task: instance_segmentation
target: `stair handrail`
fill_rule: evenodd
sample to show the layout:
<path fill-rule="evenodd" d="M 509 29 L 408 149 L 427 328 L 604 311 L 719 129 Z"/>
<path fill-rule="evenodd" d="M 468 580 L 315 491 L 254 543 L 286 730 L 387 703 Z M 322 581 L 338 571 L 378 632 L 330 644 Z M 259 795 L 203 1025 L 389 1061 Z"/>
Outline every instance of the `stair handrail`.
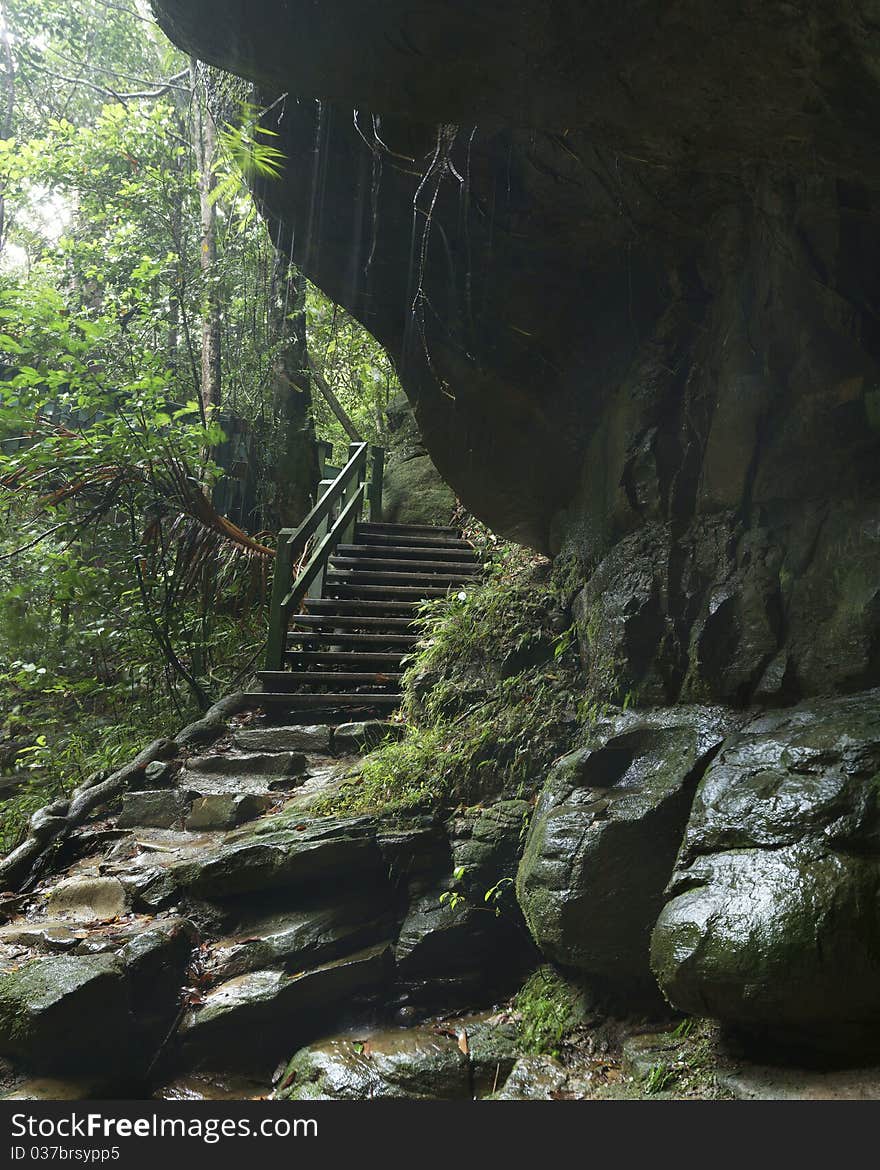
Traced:
<path fill-rule="evenodd" d="M 266 671 L 282 670 L 290 615 L 298 611 L 307 596 L 321 596 L 323 577 L 330 557 L 344 537 L 350 537 L 359 519 L 367 490 L 366 484 L 368 444 L 360 442 L 350 444 L 348 461 L 333 479 L 320 481 L 318 500 L 297 528 L 284 528 L 279 533 L 276 547 L 275 568 L 269 612 L 269 626 L 265 664 Z M 372 447 L 372 473 L 369 497 L 372 507 L 371 519 L 381 519 L 381 494 L 376 507 L 376 486 L 381 493 L 383 449 Z M 309 550 L 309 542 L 316 538 L 314 547 Z M 293 579 L 294 567 L 298 565 L 297 577 Z"/>

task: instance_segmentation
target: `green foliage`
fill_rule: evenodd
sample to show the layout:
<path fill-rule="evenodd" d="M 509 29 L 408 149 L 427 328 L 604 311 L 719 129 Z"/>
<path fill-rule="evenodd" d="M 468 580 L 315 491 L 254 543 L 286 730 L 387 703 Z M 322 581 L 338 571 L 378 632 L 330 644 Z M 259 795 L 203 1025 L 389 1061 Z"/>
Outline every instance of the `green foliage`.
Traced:
<path fill-rule="evenodd" d="M 558 1055 L 565 1037 L 578 1022 L 578 1008 L 580 993 L 571 985 L 551 966 L 545 964 L 532 974 L 515 998 L 514 1007 L 520 1013 L 522 1020 L 520 1042 L 527 1053 Z"/>
<path fill-rule="evenodd" d="M 676 1071 L 663 1062 L 658 1062 L 650 1068 L 644 1080 L 644 1089 L 646 1093 L 651 1095 L 661 1093 L 675 1084 L 677 1078 Z"/>
<path fill-rule="evenodd" d="M 278 137 L 277 133 L 259 124 L 264 108 L 244 101 L 240 106 L 238 122 L 234 123 L 226 122 L 218 134 L 227 157 L 219 156 L 214 167 L 217 178 L 216 186 L 209 196 L 211 202 L 233 198 L 241 193 L 242 179 L 262 178 L 272 180 L 280 179 L 283 173 L 285 157 L 282 151 L 267 140 Z M 227 161 L 233 163 L 232 167 L 227 165 Z"/>
<path fill-rule="evenodd" d="M 434 807 L 445 795 L 443 776 L 434 764 L 444 747 L 442 736 L 433 728 L 408 728 L 406 737 L 400 741 L 388 741 L 363 759 L 338 794 L 319 804 L 319 811 L 348 813 L 381 808 L 391 813 Z"/>
<path fill-rule="evenodd" d="M 263 645 L 267 564 L 265 541 L 238 540 L 212 509 L 212 501 L 238 498 L 238 469 L 247 464 L 256 504 L 242 526 L 277 529 L 281 493 L 277 468 L 315 421 L 319 437 L 348 444 L 321 398 L 312 410 L 308 392 L 311 364 L 319 368 L 370 441 L 382 437 L 384 404 L 398 386 L 390 364 L 374 340 L 306 283 L 276 250 L 243 179 L 278 177 L 285 162 L 257 106 L 242 105 L 236 125 L 222 126 L 213 162 L 187 60 L 169 44 L 142 6 L 91 0 L 7 0 L 0 12 L 9 29 L 11 50 L 0 64 L 0 321 L 0 849 L 13 845 L 32 810 L 95 771 L 111 768 L 156 733 L 183 724 L 195 708 L 247 678 Z M 221 416 L 202 405 L 202 316 L 208 302 L 220 304 Z M 214 171 L 215 261 L 203 266 L 199 165 Z M 236 447 L 236 433 L 252 437 L 247 450 Z"/>

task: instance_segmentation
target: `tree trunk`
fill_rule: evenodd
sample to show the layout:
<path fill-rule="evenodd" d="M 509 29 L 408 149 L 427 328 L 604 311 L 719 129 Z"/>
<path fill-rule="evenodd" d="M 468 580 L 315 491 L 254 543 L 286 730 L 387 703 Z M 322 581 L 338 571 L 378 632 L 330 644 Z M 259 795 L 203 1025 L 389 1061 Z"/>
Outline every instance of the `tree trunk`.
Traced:
<path fill-rule="evenodd" d="M 196 59 L 191 59 L 194 121 L 194 142 L 199 181 L 200 217 L 201 222 L 200 263 L 203 281 L 201 343 L 201 398 L 206 418 L 210 415 L 212 409 L 219 406 L 221 398 L 221 305 L 219 281 L 217 270 L 217 224 L 216 207 L 213 197 L 216 182 L 213 166 L 216 150 L 216 129 L 198 81 Z"/>
<path fill-rule="evenodd" d="M 272 372 L 274 405 L 279 428 L 278 460 L 275 474 L 277 518 L 281 527 L 295 526 L 306 514 L 317 485 L 318 468 L 312 412 L 311 381 L 307 345 L 305 307 L 305 279 L 281 253 L 276 252 L 270 293 L 272 342 L 277 346 Z"/>
<path fill-rule="evenodd" d="M 3 86 L 4 90 L 4 107 L 2 121 L 0 121 L 0 135 L 4 140 L 11 138 L 13 133 L 16 90 L 15 83 L 15 63 L 12 51 L 10 36 L 3 4 L 0 1 L 0 53 L 2 53 L 4 72 Z M 0 189 L 0 255 L 4 249 L 6 234 L 6 189 Z"/>

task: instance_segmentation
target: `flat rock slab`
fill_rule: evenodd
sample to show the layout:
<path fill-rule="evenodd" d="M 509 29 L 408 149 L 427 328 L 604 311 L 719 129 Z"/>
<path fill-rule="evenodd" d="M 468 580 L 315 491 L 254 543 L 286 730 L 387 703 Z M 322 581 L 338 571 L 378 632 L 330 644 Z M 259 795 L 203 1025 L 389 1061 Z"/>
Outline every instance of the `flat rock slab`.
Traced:
<path fill-rule="evenodd" d="M 168 829 L 182 826 L 184 820 L 189 812 L 192 801 L 192 793 L 176 789 L 163 789 L 128 792 L 123 795 L 122 811 L 117 821 L 118 828 L 132 828 L 136 827 Z"/>
<path fill-rule="evenodd" d="M 192 853 L 188 859 L 162 866 L 154 893 L 164 901 L 175 892 L 186 888 L 198 897 L 210 899 L 237 896 L 255 891 L 284 888 L 293 896 L 314 896 L 347 887 L 352 888 L 368 879 L 377 880 L 384 874 L 383 858 L 376 836 L 376 823 L 369 817 L 351 818 L 317 818 L 278 829 L 275 817 L 233 833 L 214 849 Z M 151 906 L 149 880 L 139 891 L 139 897 Z"/>
<path fill-rule="evenodd" d="M 46 1078 L 32 1078 L 22 1081 L 10 1090 L 0 1095 L 0 1099 L 14 1101 L 74 1101 L 94 1099 L 104 1097 L 108 1090 L 107 1086 L 98 1081 L 79 1079 Z"/>
<path fill-rule="evenodd" d="M 274 804 L 272 796 L 252 793 L 216 793 L 197 797 L 193 802 L 191 810 L 186 820 L 186 829 L 193 830 L 229 829 L 260 816 Z"/>
<path fill-rule="evenodd" d="M 206 970 L 212 982 L 218 984 L 259 969 L 273 967 L 289 970 L 303 970 L 351 953 L 391 935 L 395 925 L 393 907 L 389 900 L 383 905 L 380 891 L 358 891 L 352 898 L 336 897 L 329 903 L 306 909 L 284 911 L 243 921 L 235 934 L 222 938 L 209 949 L 205 960 Z"/>
<path fill-rule="evenodd" d="M 330 751 L 331 728 L 326 725 L 314 725 L 310 726 L 282 726 L 241 729 L 234 734 L 234 742 L 237 747 L 245 751 L 256 752 L 306 752 L 325 753 Z"/>
<path fill-rule="evenodd" d="M 60 882 L 52 890 L 47 901 L 47 910 L 52 915 L 70 918 L 82 922 L 119 917 L 128 910 L 129 900 L 124 886 L 118 879 L 111 877 L 74 877 Z"/>
<path fill-rule="evenodd" d="M 392 967 L 390 946 L 381 944 L 295 975 L 281 970 L 258 970 L 228 981 L 209 993 L 201 1006 L 184 1017 L 179 1032 L 184 1060 L 187 1064 L 212 1067 L 212 1061 L 222 1060 L 222 1068 L 246 1068 L 252 1063 L 285 1056 L 292 1042 L 305 1043 L 330 1018 L 352 1009 L 352 1000 L 378 994 L 390 979 Z"/>
<path fill-rule="evenodd" d="M 736 1097 L 744 1100 L 880 1100 L 880 1068 L 876 1067 L 825 1071 L 767 1066 L 745 1066 L 735 1070 L 718 1074 L 717 1080 Z"/>
<path fill-rule="evenodd" d="M 270 751 L 269 752 L 214 754 L 190 758 L 187 765 L 187 772 L 217 775 L 270 775 L 274 776 L 303 774 L 306 769 L 306 757 L 301 751 Z"/>
<path fill-rule="evenodd" d="M 23 946 L 37 951 L 58 952 L 75 948 L 79 941 L 73 932 L 76 923 L 69 918 L 63 919 L 32 921 L 14 921 L 0 927 L 0 945 Z"/>
<path fill-rule="evenodd" d="M 363 722 L 342 724 L 333 729 L 333 750 L 337 755 L 356 754 L 371 750 L 389 739 L 400 740 L 405 733 L 405 726 L 386 721 L 377 720 Z"/>

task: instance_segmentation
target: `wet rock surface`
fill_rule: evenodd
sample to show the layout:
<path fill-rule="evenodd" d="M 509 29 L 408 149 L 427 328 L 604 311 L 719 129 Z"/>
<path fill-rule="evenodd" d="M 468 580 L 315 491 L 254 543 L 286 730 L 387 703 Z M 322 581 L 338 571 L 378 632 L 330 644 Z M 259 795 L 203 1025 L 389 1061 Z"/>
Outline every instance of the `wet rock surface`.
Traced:
<path fill-rule="evenodd" d="M 172 918 L 150 923 L 130 923 L 117 932 L 98 933 L 77 942 L 78 953 L 30 957 L 6 963 L 0 975 L 0 1053 L 40 1072 L 70 1072 L 77 1075 L 123 1073 L 133 1081 L 146 1072 L 152 1057 L 174 1022 L 180 988 L 191 958 L 196 932 L 188 922 Z"/>
<path fill-rule="evenodd" d="M 198 1097 L 197 1080 L 247 1074 L 255 1084 L 294 1051 L 288 1096 L 333 1098 L 490 1096 L 502 1099 L 562 1099 L 611 1091 L 613 1074 L 671 1093 L 693 1083 L 667 1038 L 678 1089 L 668 1087 L 664 1053 L 631 1040 L 622 1073 L 592 1057 L 580 1070 L 521 1053 L 515 1033 L 485 1021 L 433 1031 L 376 1028 L 377 1019 L 417 1021 L 500 999 L 514 991 L 543 954 L 586 980 L 600 999 L 612 988 L 623 998 L 647 984 L 650 928 L 655 978 L 677 1009 L 722 1020 L 742 1034 L 753 1053 L 765 1041 L 843 1056 L 869 1046 L 879 1016 L 880 916 L 880 705 L 876 691 L 761 714 L 697 707 L 608 712 L 596 718 L 586 744 L 555 762 L 537 802 L 503 799 L 442 816 L 316 815 L 315 802 L 355 760 L 338 754 L 339 744 L 377 742 L 387 733 L 382 724 L 342 725 L 310 740 L 329 744 L 327 752 L 306 752 L 301 785 L 280 791 L 271 785 L 296 754 L 293 731 L 244 718 L 215 741 L 214 753 L 165 755 L 173 785 L 124 791 L 97 805 L 62 867 L 0 903 L 0 1053 L 16 1070 L 10 1091 L 40 1092 L 40 1078 L 111 1079 L 138 1094 L 150 1082 Z M 168 827 L 131 822 L 132 798 L 155 798 L 188 810 Z M 191 777 L 231 781 L 248 758 L 259 761 L 244 790 L 192 792 Z M 145 760 L 131 783 L 148 783 Z M 258 753 L 250 733 L 268 734 Z"/>
<path fill-rule="evenodd" d="M 652 965 L 665 995 L 681 1010 L 714 1016 L 752 1032 L 797 1045 L 823 1045 L 841 1050 L 876 1046 L 880 999 L 880 820 L 877 783 L 880 772 L 880 694 L 874 691 L 849 697 L 812 702 L 754 719 L 728 740 L 700 783 L 665 905 L 653 933 Z"/>
<path fill-rule="evenodd" d="M 541 951 L 561 965 L 606 978 L 649 981 L 649 935 L 658 915 L 700 777 L 737 718 L 719 710 L 685 707 L 642 713 L 627 713 L 599 723 L 591 735 L 591 744 L 564 757 L 554 765 L 535 808 L 524 853 L 517 873 L 517 896 L 531 934 Z"/>
<path fill-rule="evenodd" d="M 466 1099 L 486 1096 L 506 1080 L 518 1057 L 517 1028 L 497 1019 L 479 1017 L 460 1017 L 406 1029 L 364 1029 L 317 1042 L 296 1053 L 283 1072 L 274 1094 L 276 1100 Z"/>
<path fill-rule="evenodd" d="M 94 827 L 84 827 L 76 861 L 1 906 L 7 920 L 0 925 L 0 1055 L 14 1062 L 23 1094 L 47 1075 L 113 1077 L 126 1086 L 140 1086 L 148 1076 L 171 1085 L 206 1068 L 225 1076 L 242 1069 L 264 1079 L 277 1061 L 328 1027 L 399 1007 L 422 1015 L 435 1007 L 481 1002 L 499 985 L 512 989 L 528 949 L 525 931 L 477 904 L 488 887 L 512 882 L 525 803 L 507 802 L 462 814 L 445 823 L 428 816 L 399 821 L 373 816 L 313 815 L 311 805 L 354 760 L 348 753 L 400 733 L 394 725 L 375 722 L 330 727 L 278 727 L 249 717 L 219 730 L 213 717 L 214 747 L 206 753 L 200 733 L 190 748 L 133 773 L 131 787 L 94 809 Z M 457 887 L 456 870 L 466 867 L 468 905 L 454 910 L 440 898 Z M 471 1065 L 482 1071 L 493 1051 L 491 1044 Z M 294 787 L 275 787 L 285 773 L 297 781 Z"/>

